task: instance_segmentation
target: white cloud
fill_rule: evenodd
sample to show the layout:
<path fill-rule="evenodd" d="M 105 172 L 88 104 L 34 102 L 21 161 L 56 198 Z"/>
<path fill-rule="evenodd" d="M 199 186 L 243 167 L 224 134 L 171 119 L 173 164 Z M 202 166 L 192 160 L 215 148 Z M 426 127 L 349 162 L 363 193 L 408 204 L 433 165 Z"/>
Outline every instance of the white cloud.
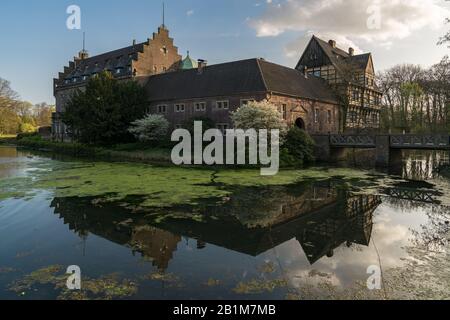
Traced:
<path fill-rule="evenodd" d="M 190 10 L 186 12 L 187 17 L 188 16 L 192 16 L 195 12 L 194 10 Z"/>
<path fill-rule="evenodd" d="M 427 27 L 438 28 L 442 26 L 446 16 L 450 14 L 449 10 L 444 7 L 445 1 L 427 0 L 285 0 L 274 4 L 268 1 L 267 9 L 263 15 L 255 19 L 251 19 L 249 23 L 256 31 L 259 37 L 277 36 L 288 31 L 297 31 L 328 35 L 332 35 L 345 44 L 350 44 L 354 41 L 359 40 L 370 42 L 381 41 L 385 46 L 395 39 L 404 39 L 417 31 Z M 380 28 L 368 28 L 368 20 L 378 9 L 380 14 Z"/>

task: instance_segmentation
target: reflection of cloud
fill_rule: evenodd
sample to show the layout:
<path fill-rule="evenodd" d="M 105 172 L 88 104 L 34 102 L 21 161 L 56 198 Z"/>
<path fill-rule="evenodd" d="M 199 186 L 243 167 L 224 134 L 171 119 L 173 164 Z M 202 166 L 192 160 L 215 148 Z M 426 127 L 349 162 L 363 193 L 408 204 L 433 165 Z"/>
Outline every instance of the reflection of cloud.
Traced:
<path fill-rule="evenodd" d="M 357 281 L 364 281 L 368 278 L 367 269 L 370 265 L 379 265 L 378 256 L 372 241 L 369 247 L 354 245 L 349 249 L 343 244 L 335 250 L 332 258 L 323 257 L 311 267 L 298 241 L 291 240 L 276 249 L 285 270 L 293 285 L 298 286 L 305 283 L 313 285 L 323 282 L 327 282 L 338 287 L 352 285 Z M 410 244 L 409 239 L 411 235 L 409 228 L 415 228 L 428 219 L 421 208 L 407 212 L 398 211 L 387 203 L 383 203 L 376 211 L 374 215 L 374 226 L 372 236 L 378 250 L 384 270 L 404 265 L 401 259 L 406 256 L 404 248 Z M 310 270 L 317 270 L 316 274 L 311 277 Z M 329 278 L 324 277 L 321 273 L 328 274 Z"/>

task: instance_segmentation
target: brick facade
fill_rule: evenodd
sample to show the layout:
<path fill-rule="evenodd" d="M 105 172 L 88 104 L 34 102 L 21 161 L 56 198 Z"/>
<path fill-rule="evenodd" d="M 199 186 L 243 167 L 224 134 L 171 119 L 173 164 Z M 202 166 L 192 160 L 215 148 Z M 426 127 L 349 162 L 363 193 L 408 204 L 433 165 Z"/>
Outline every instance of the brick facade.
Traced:
<path fill-rule="evenodd" d="M 175 100 L 155 102 L 151 103 L 148 112 L 154 114 L 162 114 L 169 120 L 172 130 L 181 127 L 194 118 L 204 117 L 210 119 L 215 122 L 218 128 L 233 128 L 233 124 L 231 118 L 231 113 L 237 110 L 242 104 L 249 100 L 258 101 L 266 100 L 273 104 L 282 115 L 287 124 L 290 126 L 302 124 L 304 129 L 312 134 L 320 134 L 337 133 L 339 130 L 339 106 L 335 104 L 285 96 L 259 93 L 233 96 L 220 96 L 201 99 L 195 99 Z M 228 101 L 228 109 L 217 108 L 217 102 Z M 184 111 L 177 110 L 176 105 L 184 105 Z M 205 110 L 203 112 L 202 105 L 204 103 Z"/>
<path fill-rule="evenodd" d="M 102 71 L 108 70 L 118 81 L 128 81 L 177 70 L 182 58 L 178 53 L 178 49 L 174 44 L 174 40 L 169 37 L 169 31 L 162 25 L 150 40 L 137 44 L 133 41 L 131 46 L 92 57 L 88 57 L 87 52 L 83 50 L 79 55 L 64 68 L 64 72 L 60 73 L 57 79 L 54 79 L 54 94 L 56 102 L 56 112 L 53 116 L 52 130 L 54 139 L 62 140 L 71 138 L 66 136 L 66 128 L 60 119 L 68 102 L 75 91 L 84 89 L 89 78 Z"/>

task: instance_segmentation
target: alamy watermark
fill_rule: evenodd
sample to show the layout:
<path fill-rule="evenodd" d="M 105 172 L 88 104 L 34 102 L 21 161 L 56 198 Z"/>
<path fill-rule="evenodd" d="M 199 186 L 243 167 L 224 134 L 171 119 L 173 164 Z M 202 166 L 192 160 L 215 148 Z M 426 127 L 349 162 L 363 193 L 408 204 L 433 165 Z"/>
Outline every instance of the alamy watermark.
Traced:
<path fill-rule="evenodd" d="M 236 129 L 229 129 L 224 132 L 218 129 L 212 129 L 206 130 L 204 134 L 201 120 L 194 122 L 194 134 L 185 129 L 178 129 L 174 131 L 171 138 L 173 142 L 180 142 L 173 149 L 171 154 L 172 162 L 176 165 L 239 165 L 257 165 L 266 166 L 261 169 L 261 175 L 266 176 L 272 176 L 277 174 L 279 170 L 280 154 L 279 156 L 280 136 L 280 131 L 263 129 L 259 130 L 253 129 L 246 130 Z M 204 142 L 210 142 L 205 148 L 204 147 Z"/>
<path fill-rule="evenodd" d="M 366 24 L 368 29 L 371 30 L 380 30 L 381 28 L 382 21 L 381 10 L 381 6 L 379 0 L 374 0 L 372 4 L 368 7 L 366 12 L 369 16 Z"/>
<path fill-rule="evenodd" d="M 66 285 L 67 289 L 72 290 L 81 290 L 81 269 L 80 267 L 76 265 L 72 265 L 67 268 L 66 274 L 70 274 L 66 282 Z"/>
<path fill-rule="evenodd" d="M 80 30 L 81 28 L 81 8 L 77 5 L 70 5 L 69 7 L 68 5 L 66 12 L 69 16 L 66 21 L 66 25 L 67 29 L 72 30 Z"/>
<path fill-rule="evenodd" d="M 370 290 L 381 290 L 382 286 L 382 272 L 380 266 L 376 265 L 370 265 L 367 270 L 367 274 L 371 274 L 367 280 L 367 288 Z"/>

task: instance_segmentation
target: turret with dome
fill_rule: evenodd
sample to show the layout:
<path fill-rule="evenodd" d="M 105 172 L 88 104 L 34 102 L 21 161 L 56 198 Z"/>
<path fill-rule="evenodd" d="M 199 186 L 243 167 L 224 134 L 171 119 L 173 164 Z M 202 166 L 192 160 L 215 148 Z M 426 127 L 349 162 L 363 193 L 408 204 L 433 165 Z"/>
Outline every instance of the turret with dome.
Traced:
<path fill-rule="evenodd" d="M 181 62 L 180 69 L 183 70 L 188 70 L 198 68 L 198 62 L 190 57 L 190 53 L 188 50 L 186 58 Z"/>

